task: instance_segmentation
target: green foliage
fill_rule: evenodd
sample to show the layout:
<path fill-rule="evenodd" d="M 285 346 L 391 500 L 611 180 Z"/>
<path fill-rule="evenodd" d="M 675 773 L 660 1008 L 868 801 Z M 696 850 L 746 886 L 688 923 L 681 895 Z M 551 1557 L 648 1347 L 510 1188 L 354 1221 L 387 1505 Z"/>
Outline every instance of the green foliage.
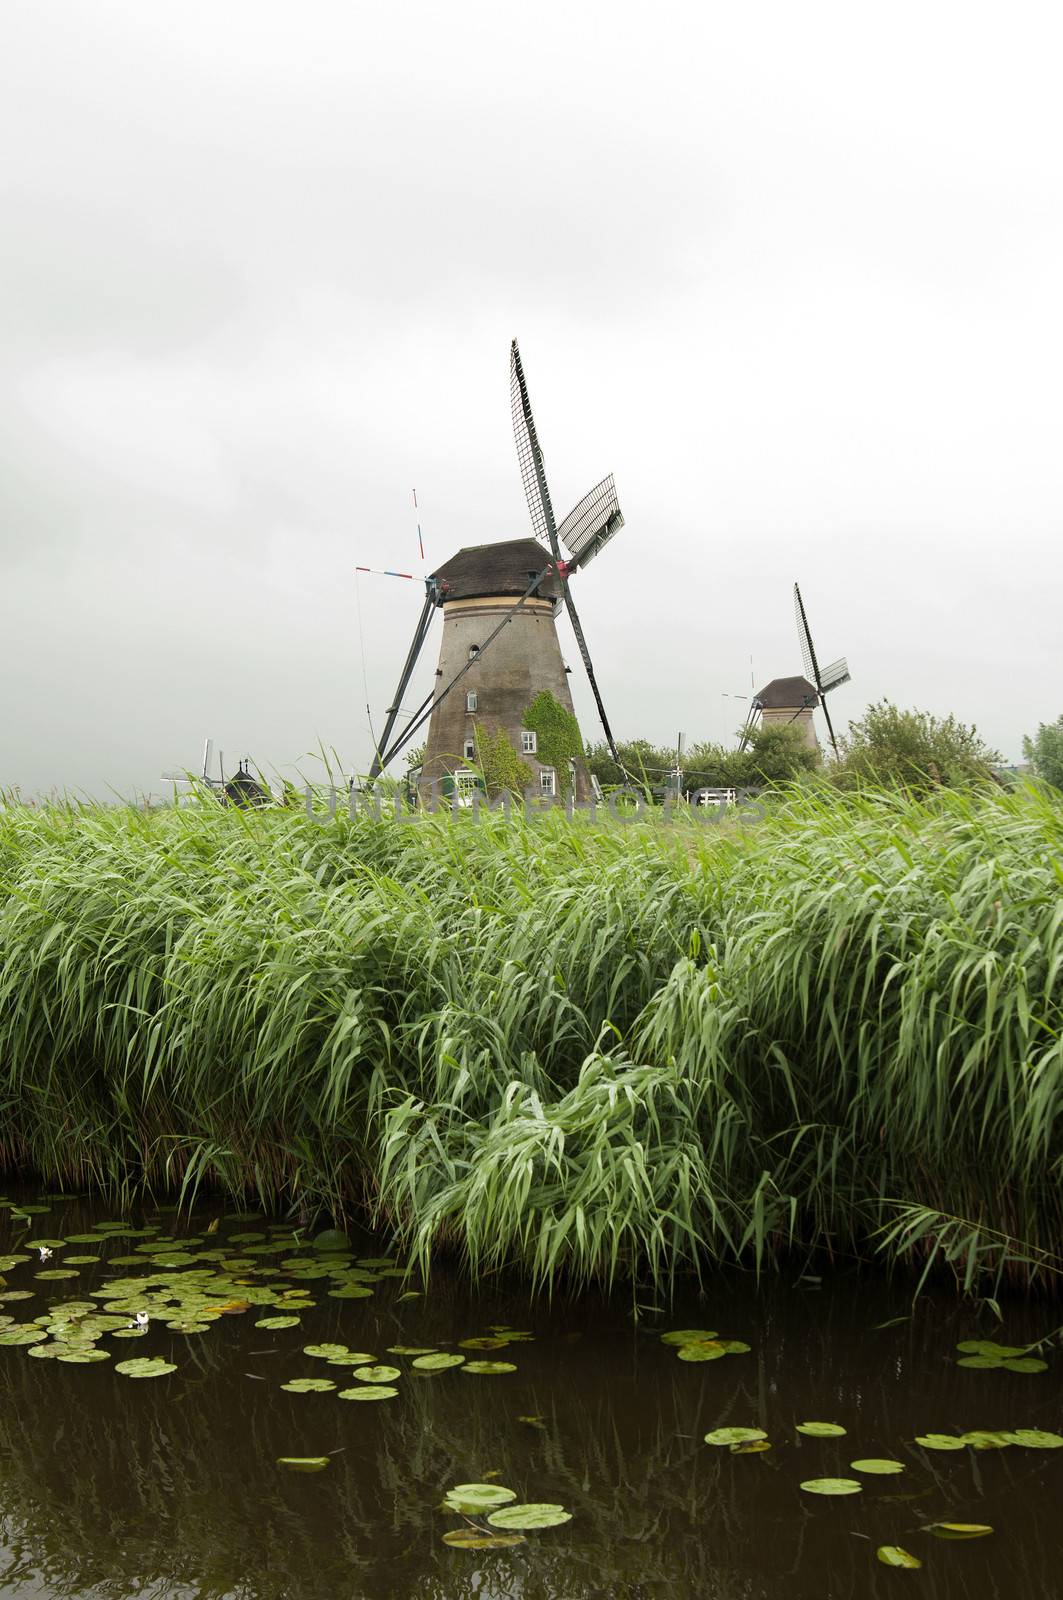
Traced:
<path fill-rule="evenodd" d="M 1035 738 L 1023 737 L 1023 749 L 1025 758 L 1031 765 L 1036 776 L 1059 789 L 1063 789 L 1063 714 L 1053 722 L 1039 725 Z"/>
<path fill-rule="evenodd" d="M 555 768 L 558 792 L 566 796 L 571 789 L 572 777 L 569 760 L 582 762 L 584 758 L 583 745 L 577 721 L 573 713 L 567 710 L 547 691 L 543 691 L 533 699 L 523 714 L 523 726 L 537 734 L 537 760 L 543 765 Z"/>
<path fill-rule="evenodd" d="M 749 735 L 746 750 L 730 749 L 710 743 L 692 743 L 682 757 L 682 787 L 686 794 L 701 789 L 763 787 L 794 781 L 816 770 L 822 762 L 818 750 L 808 746 L 798 730 L 784 725 L 756 726 Z M 634 740 L 617 747 L 626 773 L 614 760 L 606 744 L 602 743 L 588 747 L 585 760 L 605 790 L 633 782 L 648 795 L 665 787 L 676 766 L 676 747 L 656 747 L 646 740 Z"/>
<path fill-rule="evenodd" d="M 808 745 L 799 729 L 785 724 L 759 724 L 752 730 L 747 749 L 740 753 L 735 763 L 735 786 L 777 785 L 794 781 L 816 770 L 822 764 L 819 749 Z"/>
<path fill-rule="evenodd" d="M 842 786 L 895 786 L 920 797 L 941 788 L 964 789 L 991 781 L 991 767 L 1001 756 L 985 745 L 974 726 L 967 727 L 951 715 L 943 719 L 925 711 L 903 711 L 887 700 L 869 706 L 863 718 L 849 724 L 849 734 L 842 742 L 843 757 L 833 776 Z"/>
<path fill-rule="evenodd" d="M 533 781 L 533 772 L 518 755 L 504 730 L 500 729 L 493 733 L 478 723 L 475 729 L 477 763 L 484 780 L 488 795 L 493 797 L 506 792 L 519 798 Z"/>
<path fill-rule="evenodd" d="M 1063 915 L 1063 797 L 1050 791 L 847 794 L 821 786 L 787 792 L 757 826 L 570 824 L 553 812 L 532 823 L 442 814 L 405 825 L 360 816 L 319 826 L 297 811 L 18 808 L 0 811 L 0 1166 L 114 1194 L 213 1185 L 274 1207 L 321 1201 L 333 1217 L 365 1205 L 426 1264 L 439 1248 L 458 1249 L 473 1275 L 515 1266 L 537 1284 L 628 1278 L 666 1294 L 676 1278 L 729 1258 L 766 1266 L 792 1248 L 859 1252 L 875 1240 L 889 1257 L 950 1262 L 1002 1232 L 1025 1243 L 1015 1273 L 1042 1280 L 1063 1231 Z"/>

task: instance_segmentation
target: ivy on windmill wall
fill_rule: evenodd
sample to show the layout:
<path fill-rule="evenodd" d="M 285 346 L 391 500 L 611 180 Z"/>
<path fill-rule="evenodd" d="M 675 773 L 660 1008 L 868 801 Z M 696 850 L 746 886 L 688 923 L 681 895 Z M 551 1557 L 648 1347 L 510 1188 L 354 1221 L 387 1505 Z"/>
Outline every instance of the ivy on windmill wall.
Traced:
<path fill-rule="evenodd" d="M 476 758 L 488 795 L 494 797 L 504 792 L 520 797 L 533 779 L 533 772 L 519 757 L 505 731 L 500 729 L 492 733 L 478 725 L 475 729 Z"/>
<path fill-rule="evenodd" d="M 549 691 L 543 691 L 534 698 L 524 712 L 523 727 L 537 734 L 536 758 L 541 765 L 555 768 L 559 792 L 566 796 L 571 788 L 570 760 L 581 761 L 584 755 L 582 741 L 577 721 L 573 713 L 566 710 Z"/>

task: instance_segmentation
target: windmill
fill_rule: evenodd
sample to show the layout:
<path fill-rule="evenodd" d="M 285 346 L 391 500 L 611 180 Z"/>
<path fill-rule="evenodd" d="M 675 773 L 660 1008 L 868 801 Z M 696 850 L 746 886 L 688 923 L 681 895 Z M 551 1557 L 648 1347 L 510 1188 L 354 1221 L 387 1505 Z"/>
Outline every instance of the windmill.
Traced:
<path fill-rule="evenodd" d="M 539 761 L 534 732 L 523 727 L 523 714 L 537 694 L 548 692 L 568 713 L 574 711 L 554 622 L 563 602 L 569 616 L 612 755 L 619 758 L 569 583 L 570 575 L 586 567 L 623 525 L 612 476 L 604 479 L 579 501 L 560 526 L 556 525 L 518 346 L 513 340 L 510 361 L 512 414 L 521 476 L 536 537 L 464 548 L 425 579 L 425 599 L 368 776 L 371 782 L 427 722 L 428 726 L 423 774 L 427 778 L 472 778 L 461 766 L 477 759 L 477 737 L 504 735 L 520 759 L 537 773 L 544 793 L 553 793 L 558 774 Z M 412 713 L 404 729 L 395 733 L 403 699 L 438 609 L 443 612 L 443 633 L 434 689 Z M 572 783 L 578 799 L 590 792 L 587 776 L 573 763 Z"/>
<path fill-rule="evenodd" d="M 846 658 L 840 658 L 821 670 L 812 640 L 799 586 L 794 584 L 794 599 L 799 638 L 806 675 L 774 679 L 751 697 L 745 723 L 741 731 L 739 749 L 747 748 L 758 717 L 762 726 L 781 725 L 796 727 L 809 747 L 818 749 L 812 714 L 816 708 L 822 708 L 834 754 L 838 754 L 837 742 L 826 701 L 827 693 L 851 679 Z"/>
<path fill-rule="evenodd" d="M 826 701 L 827 693 L 851 679 L 846 658 L 839 658 L 824 668 L 820 668 L 810 631 L 799 585 L 794 583 L 794 598 L 797 626 L 806 676 L 814 686 L 822 708 L 834 754 L 838 755 L 837 742 Z"/>

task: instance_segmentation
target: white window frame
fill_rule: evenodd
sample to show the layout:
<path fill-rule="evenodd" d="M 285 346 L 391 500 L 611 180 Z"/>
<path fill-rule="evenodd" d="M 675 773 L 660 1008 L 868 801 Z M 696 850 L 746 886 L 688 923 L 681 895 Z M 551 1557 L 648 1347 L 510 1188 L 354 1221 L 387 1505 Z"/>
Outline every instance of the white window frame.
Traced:
<path fill-rule="evenodd" d="M 480 648 L 479 645 L 474 643 L 468 647 L 468 660 L 475 660 L 478 656 Z"/>
<path fill-rule="evenodd" d="M 467 761 L 472 761 L 476 759 L 475 739 L 469 739 L 464 742 L 463 759 Z"/>
<path fill-rule="evenodd" d="M 536 732 L 529 730 L 521 730 L 521 753 L 524 755 L 533 755 L 537 753 L 537 736 Z"/>
<path fill-rule="evenodd" d="M 540 770 L 540 789 L 543 794 L 552 796 L 556 795 L 556 774 L 554 768 L 545 767 Z"/>
<path fill-rule="evenodd" d="M 467 713 L 472 713 L 477 711 L 477 691 L 473 690 L 469 690 L 466 694 L 466 709 Z"/>

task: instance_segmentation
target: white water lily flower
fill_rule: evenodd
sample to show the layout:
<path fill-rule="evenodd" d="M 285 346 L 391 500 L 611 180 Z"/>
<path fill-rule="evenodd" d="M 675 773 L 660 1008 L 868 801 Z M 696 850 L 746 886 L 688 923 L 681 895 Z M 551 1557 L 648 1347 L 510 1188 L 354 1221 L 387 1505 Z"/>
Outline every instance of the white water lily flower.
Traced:
<path fill-rule="evenodd" d="M 40 1259 L 43 1263 L 52 1256 L 52 1249 L 41 1244 L 38 1249 Z"/>

